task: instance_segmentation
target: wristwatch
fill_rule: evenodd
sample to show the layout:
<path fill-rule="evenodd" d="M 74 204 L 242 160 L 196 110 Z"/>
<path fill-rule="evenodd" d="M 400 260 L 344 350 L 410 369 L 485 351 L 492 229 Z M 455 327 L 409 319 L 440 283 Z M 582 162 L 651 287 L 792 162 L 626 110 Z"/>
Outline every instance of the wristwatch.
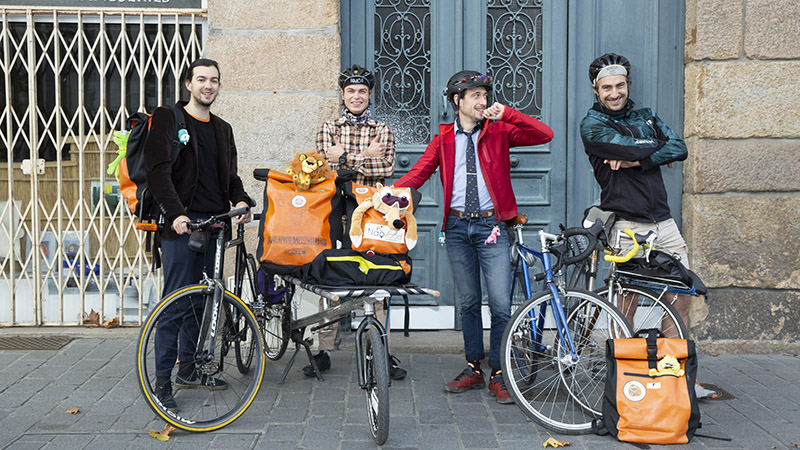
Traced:
<path fill-rule="evenodd" d="M 347 162 L 347 153 L 349 152 L 344 151 L 340 156 L 338 161 L 340 165 L 345 165 Z"/>

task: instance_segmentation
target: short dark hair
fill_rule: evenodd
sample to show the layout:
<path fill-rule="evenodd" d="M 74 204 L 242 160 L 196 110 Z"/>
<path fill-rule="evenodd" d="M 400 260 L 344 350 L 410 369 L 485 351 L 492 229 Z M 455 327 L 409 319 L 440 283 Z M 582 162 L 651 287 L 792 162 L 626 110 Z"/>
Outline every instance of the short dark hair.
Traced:
<path fill-rule="evenodd" d="M 199 66 L 206 67 L 212 67 L 216 68 L 221 78 L 221 75 L 218 63 L 214 60 L 203 58 L 199 58 L 192 62 L 185 72 L 184 80 L 191 82 L 193 76 L 193 72 L 194 68 Z"/>

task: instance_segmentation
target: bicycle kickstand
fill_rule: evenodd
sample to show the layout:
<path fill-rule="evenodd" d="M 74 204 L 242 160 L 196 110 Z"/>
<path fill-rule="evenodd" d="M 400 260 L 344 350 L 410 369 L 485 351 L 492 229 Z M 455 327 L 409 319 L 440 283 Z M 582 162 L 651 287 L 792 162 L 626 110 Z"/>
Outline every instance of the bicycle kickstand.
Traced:
<path fill-rule="evenodd" d="M 295 343 L 296 347 L 294 352 L 283 371 L 278 384 L 281 385 L 285 383 L 285 379 L 295 360 L 299 352 L 304 348 L 315 373 L 316 377 L 319 381 L 324 381 L 324 380 L 313 356 L 310 346 L 312 342 L 310 338 L 306 339 L 303 339 L 305 328 L 297 330 L 293 330 L 291 333 L 291 338 Z"/>

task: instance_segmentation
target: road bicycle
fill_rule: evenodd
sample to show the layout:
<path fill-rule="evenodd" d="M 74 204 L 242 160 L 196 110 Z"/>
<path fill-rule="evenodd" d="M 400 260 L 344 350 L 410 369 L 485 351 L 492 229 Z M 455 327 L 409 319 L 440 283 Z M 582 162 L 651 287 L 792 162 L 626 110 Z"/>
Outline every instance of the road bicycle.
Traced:
<path fill-rule="evenodd" d="M 516 307 L 504 332 L 501 363 L 506 384 L 512 397 L 525 414 L 544 427 L 558 432 L 574 434 L 588 432 L 594 419 L 600 417 L 606 376 L 605 349 L 606 340 L 612 338 L 624 338 L 632 336 L 632 329 L 620 311 L 601 297 L 587 290 L 567 288 L 560 274 L 562 268 L 586 258 L 594 245 L 594 236 L 589 230 L 581 228 L 567 228 L 558 235 L 548 233 L 542 230 L 538 232 L 540 251 L 529 248 L 524 242 L 521 231 L 528 217 L 521 215 L 508 223 L 516 236 L 511 252 L 517 256 L 514 260 L 513 284 L 520 283 L 527 299 Z M 577 254 L 571 256 L 566 249 L 569 239 L 577 235 L 584 236 L 592 246 Z M 544 281 L 545 289 L 532 296 L 532 281 Z M 535 260 L 541 261 L 544 272 L 532 275 L 530 271 Z"/>
<path fill-rule="evenodd" d="M 688 339 L 689 335 L 688 328 L 673 304 L 680 295 L 699 296 L 695 287 L 672 279 L 652 277 L 625 270 L 619 270 L 619 265 L 628 262 L 639 253 L 641 245 L 645 247 L 645 258 L 653 250 L 659 250 L 654 232 L 644 236 L 633 233 L 630 229 L 622 230 L 615 236 L 608 236 L 613 226 L 613 217 L 589 209 L 585 225 L 600 218 L 601 227 L 593 227 L 597 240 L 591 256 L 573 266 L 568 285 L 593 291 L 619 308 L 628 320 L 634 331 L 658 327 L 666 337 Z M 604 261 L 610 262 L 604 286 L 597 286 L 597 275 L 599 271 L 601 253 Z M 623 233 L 629 237 L 632 243 L 628 249 L 622 249 L 621 242 Z M 574 248 L 586 247 L 586 243 L 575 241 L 571 243 Z"/>
<path fill-rule="evenodd" d="M 199 283 L 182 287 L 164 297 L 154 308 L 142 326 L 137 347 L 137 371 L 140 388 L 150 408 L 167 423 L 185 430 L 199 432 L 217 430 L 233 422 L 251 405 L 261 385 L 265 366 L 265 356 L 260 325 L 250 308 L 237 294 L 226 289 L 223 280 L 223 259 L 225 248 L 226 221 L 231 218 L 248 212 L 250 208 L 241 208 L 203 220 L 193 221 L 188 224 L 193 234 L 193 242 L 214 242 L 215 252 L 213 272 L 211 276 L 205 273 Z M 156 351 L 158 337 L 160 327 L 176 326 L 164 316 L 179 302 L 192 302 L 195 306 L 195 315 L 184 318 L 185 323 L 199 330 L 197 339 L 194 343 L 194 355 L 190 361 L 176 361 L 170 377 L 174 381 L 178 369 L 189 366 L 192 373 L 192 379 L 201 379 L 200 385 L 174 391 L 174 397 L 178 405 L 178 412 L 169 411 L 158 398 L 156 387 Z M 252 266 L 242 267 L 241 254 L 237 253 L 237 279 L 245 279 L 242 270 L 252 274 Z M 209 390 L 205 380 L 220 380 L 214 384 L 218 390 Z M 241 291 L 243 285 L 235 289 Z"/>

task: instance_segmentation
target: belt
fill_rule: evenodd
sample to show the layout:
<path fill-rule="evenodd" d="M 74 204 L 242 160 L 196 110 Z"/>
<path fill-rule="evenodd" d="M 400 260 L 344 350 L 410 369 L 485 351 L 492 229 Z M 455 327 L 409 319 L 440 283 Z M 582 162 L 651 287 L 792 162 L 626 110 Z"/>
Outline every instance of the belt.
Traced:
<path fill-rule="evenodd" d="M 469 218 L 467 219 L 486 218 L 494 216 L 495 210 L 493 209 L 483 210 L 478 214 L 471 215 L 467 214 L 463 211 L 461 211 L 454 209 L 449 209 L 449 215 L 457 216 L 462 219 Z"/>

